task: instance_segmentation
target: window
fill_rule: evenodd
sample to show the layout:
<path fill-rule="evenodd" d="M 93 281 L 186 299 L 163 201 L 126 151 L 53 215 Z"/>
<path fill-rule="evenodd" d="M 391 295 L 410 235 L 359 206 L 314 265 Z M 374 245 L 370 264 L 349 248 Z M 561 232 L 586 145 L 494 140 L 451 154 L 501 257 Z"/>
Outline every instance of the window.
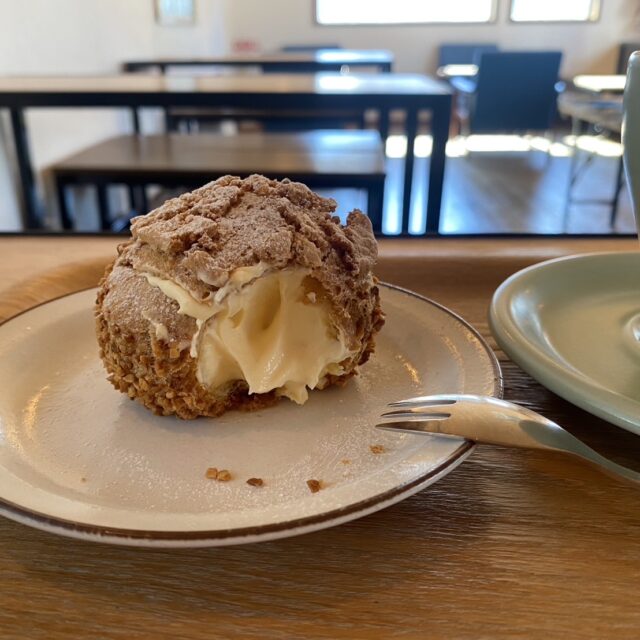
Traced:
<path fill-rule="evenodd" d="M 194 23 L 195 15 L 194 0 L 155 0 L 155 5 L 156 21 L 163 26 L 170 26 L 189 25 Z"/>
<path fill-rule="evenodd" d="M 551 22 L 578 21 L 583 22 L 594 21 L 598 19 L 600 10 L 600 0 L 512 0 L 510 17 L 513 22 L 535 22 L 546 21 Z"/>
<path fill-rule="evenodd" d="M 385 24 L 439 23 L 482 23 L 491 22 L 495 16 L 495 0 L 316 0 L 316 18 L 318 23 L 324 25 Z"/>

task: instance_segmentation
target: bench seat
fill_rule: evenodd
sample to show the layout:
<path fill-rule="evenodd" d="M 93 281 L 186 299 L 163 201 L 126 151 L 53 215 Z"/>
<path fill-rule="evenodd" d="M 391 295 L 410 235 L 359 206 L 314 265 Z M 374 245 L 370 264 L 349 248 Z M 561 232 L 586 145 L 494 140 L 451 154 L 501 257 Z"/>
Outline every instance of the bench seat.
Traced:
<path fill-rule="evenodd" d="M 109 184 L 123 184 L 133 188 L 153 184 L 168 187 L 194 188 L 225 174 L 245 176 L 255 173 L 278 179 L 287 178 L 305 183 L 312 188 L 353 188 L 366 190 L 368 194 L 368 213 L 376 230 L 381 227 L 382 203 L 385 174 L 385 159 L 382 141 L 377 131 L 322 130 L 298 133 L 242 133 L 230 136 L 219 134 L 197 134 L 122 135 L 93 145 L 58 162 L 50 168 L 56 183 L 63 226 L 70 229 L 73 223 L 66 202 L 66 188 L 73 185 L 91 184 L 104 191 Z M 98 193 L 102 226 L 109 229 L 110 223 L 105 194 Z"/>

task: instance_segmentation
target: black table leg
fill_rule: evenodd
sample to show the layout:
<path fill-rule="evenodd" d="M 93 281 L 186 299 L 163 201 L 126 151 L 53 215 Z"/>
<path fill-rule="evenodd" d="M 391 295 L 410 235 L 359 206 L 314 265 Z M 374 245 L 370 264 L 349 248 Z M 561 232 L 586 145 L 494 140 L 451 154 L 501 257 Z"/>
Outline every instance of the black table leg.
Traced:
<path fill-rule="evenodd" d="M 98 211 L 101 230 L 110 230 L 111 226 L 111 221 L 109 213 L 109 208 L 107 186 L 106 184 L 97 184 L 96 186 Z"/>
<path fill-rule="evenodd" d="M 136 107 L 132 107 L 131 109 L 132 125 L 133 130 L 135 134 L 139 134 L 140 132 L 140 123 L 138 110 Z"/>
<path fill-rule="evenodd" d="M 136 194 L 134 185 L 130 183 L 126 183 L 126 186 L 128 193 L 130 209 L 130 216 L 138 214 L 136 209 L 137 205 Z"/>
<path fill-rule="evenodd" d="M 383 206 L 384 194 L 384 181 L 377 182 L 379 183 L 369 185 L 367 191 L 367 215 L 369 216 L 374 232 L 381 233 L 382 229 Z"/>
<path fill-rule="evenodd" d="M 22 109 L 12 108 L 10 113 L 21 186 L 24 210 L 23 223 L 27 229 L 37 229 L 42 227 L 42 221 L 30 156 L 26 126 Z"/>
<path fill-rule="evenodd" d="M 379 120 L 378 125 L 379 132 L 382 139 L 383 145 L 386 145 L 386 142 L 389 135 L 389 108 L 384 108 L 379 110 L 378 115 Z"/>
<path fill-rule="evenodd" d="M 68 230 L 73 229 L 73 222 L 71 218 L 67 201 L 66 183 L 62 178 L 56 177 L 55 181 L 60 219 L 63 229 Z"/>
<path fill-rule="evenodd" d="M 411 207 L 411 201 L 413 180 L 414 160 L 414 146 L 417 133 L 417 109 L 411 109 L 406 111 L 406 126 L 407 146 L 405 158 L 404 173 L 402 219 L 401 231 L 404 234 L 408 233 Z"/>
<path fill-rule="evenodd" d="M 130 203 L 133 215 L 142 215 L 148 213 L 148 204 L 145 185 L 131 182 L 126 184 L 129 194 Z"/>
<path fill-rule="evenodd" d="M 430 161 L 426 224 L 426 233 L 438 234 L 439 232 L 446 157 L 446 145 L 449 135 L 451 111 L 451 97 L 446 95 L 446 99 L 439 103 L 432 111 L 432 135 L 433 141 Z"/>
<path fill-rule="evenodd" d="M 146 188 L 147 184 L 141 184 L 139 187 L 139 194 L 141 213 L 143 215 L 149 213 L 149 206 L 147 196 Z"/>

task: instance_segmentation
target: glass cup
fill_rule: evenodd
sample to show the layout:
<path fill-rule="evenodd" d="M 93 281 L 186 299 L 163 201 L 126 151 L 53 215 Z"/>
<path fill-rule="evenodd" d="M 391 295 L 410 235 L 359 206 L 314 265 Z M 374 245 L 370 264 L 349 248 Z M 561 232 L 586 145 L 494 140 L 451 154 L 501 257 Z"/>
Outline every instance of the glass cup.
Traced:
<path fill-rule="evenodd" d="M 622 140 L 624 151 L 624 162 L 626 179 L 630 195 L 638 233 L 640 234 L 640 102 L 640 51 L 636 51 L 631 55 L 628 66 L 624 98 L 624 114 L 622 130 Z M 632 340 L 636 345 L 640 345 L 640 312 L 629 321 L 627 327 L 630 331 Z"/>
<path fill-rule="evenodd" d="M 624 161 L 626 178 L 636 222 L 636 227 L 640 233 L 640 101 L 640 50 L 631 55 L 628 66 L 627 77 L 624 98 L 624 116 L 622 132 L 622 140 L 624 148 Z"/>

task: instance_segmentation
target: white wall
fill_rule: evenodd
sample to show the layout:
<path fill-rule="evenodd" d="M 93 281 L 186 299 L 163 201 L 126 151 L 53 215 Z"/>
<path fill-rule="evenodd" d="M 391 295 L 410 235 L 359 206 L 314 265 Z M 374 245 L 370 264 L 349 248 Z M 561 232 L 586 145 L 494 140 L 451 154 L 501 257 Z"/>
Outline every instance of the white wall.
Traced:
<path fill-rule="evenodd" d="M 444 25 L 327 27 L 313 24 L 313 0 L 271 0 L 263 2 L 252 0 L 232 0 L 228 12 L 229 37 L 231 41 L 238 39 L 256 40 L 265 51 L 286 43 L 323 42 L 336 42 L 349 48 L 387 48 L 396 55 L 395 71 L 406 72 L 434 73 L 437 63 L 437 49 L 441 42 L 493 42 L 504 48 L 523 49 L 542 48 L 564 50 L 563 74 L 570 76 L 580 73 L 612 73 L 617 57 L 617 45 L 626 38 L 640 35 L 637 18 L 639 0 L 603 0 L 601 21 L 590 24 L 512 24 L 507 19 L 509 0 L 499 0 L 499 14 L 496 24 L 480 25 Z"/>
<path fill-rule="evenodd" d="M 121 61 L 138 57 L 208 55 L 222 54 L 227 50 L 224 23 L 225 0 L 196 0 L 197 21 L 193 26 L 161 27 L 155 23 L 152 0 L 0 0 L 0 75 L 85 74 L 117 73 Z M 130 130 L 129 114 L 122 110 L 73 109 L 33 109 L 27 115 L 33 163 L 37 170 L 83 147 L 120 132 Z M 11 136 L 4 122 L 4 136 L 0 136 L 0 229 L 15 229 L 20 220 L 16 195 L 10 191 L 13 183 L 6 158 L 11 156 Z"/>

